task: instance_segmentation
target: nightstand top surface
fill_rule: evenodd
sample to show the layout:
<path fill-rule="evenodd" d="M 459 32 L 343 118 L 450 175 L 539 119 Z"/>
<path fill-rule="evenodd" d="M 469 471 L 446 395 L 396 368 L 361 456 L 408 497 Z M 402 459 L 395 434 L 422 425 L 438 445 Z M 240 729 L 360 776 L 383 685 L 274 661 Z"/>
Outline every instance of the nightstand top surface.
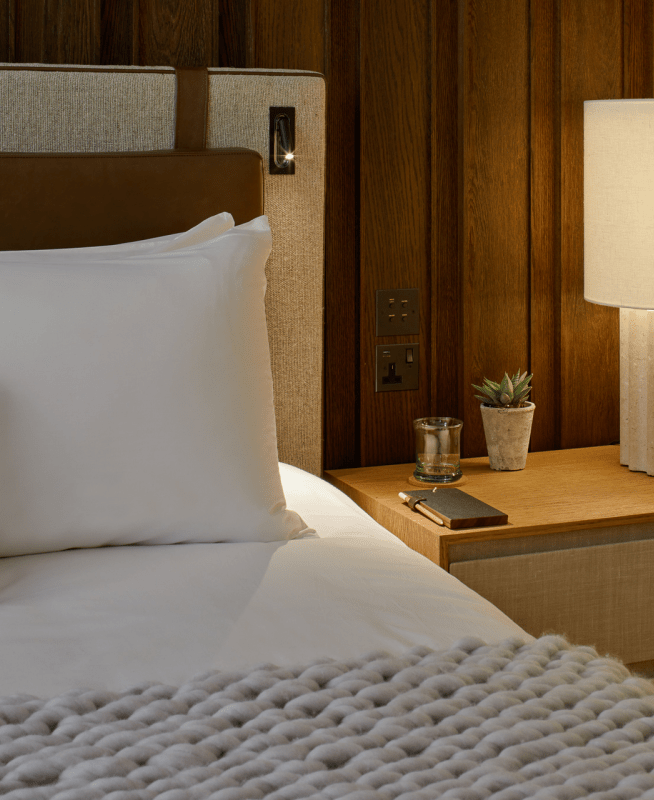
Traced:
<path fill-rule="evenodd" d="M 398 497 L 398 492 L 419 488 L 412 476 L 414 464 L 391 465 L 326 471 L 325 476 L 383 524 L 403 539 L 402 530 L 408 525 L 421 525 L 426 533 L 447 541 L 480 541 L 498 538 L 571 531 L 654 521 L 654 478 L 639 472 L 633 472 L 619 463 L 619 445 L 530 453 L 524 471 L 500 472 L 490 470 L 487 457 L 462 459 L 463 479 L 453 485 L 509 515 L 509 523 L 503 526 L 452 530 L 440 527 L 408 508 Z"/>

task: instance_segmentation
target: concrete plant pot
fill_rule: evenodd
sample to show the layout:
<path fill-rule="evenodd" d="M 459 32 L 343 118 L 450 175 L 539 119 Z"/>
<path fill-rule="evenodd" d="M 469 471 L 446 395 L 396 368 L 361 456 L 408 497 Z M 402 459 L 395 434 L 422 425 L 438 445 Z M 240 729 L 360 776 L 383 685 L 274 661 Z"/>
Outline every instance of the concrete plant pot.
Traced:
<path fill-rule="evenodd" d="M 493 470 L 504 471 L 512 471 L 524 469 L 526 465 L 535 404 L 530 402 L 523 407 L 513 408 L 504 408 L 480 405 L 485 434 L 490 466 Z"/>

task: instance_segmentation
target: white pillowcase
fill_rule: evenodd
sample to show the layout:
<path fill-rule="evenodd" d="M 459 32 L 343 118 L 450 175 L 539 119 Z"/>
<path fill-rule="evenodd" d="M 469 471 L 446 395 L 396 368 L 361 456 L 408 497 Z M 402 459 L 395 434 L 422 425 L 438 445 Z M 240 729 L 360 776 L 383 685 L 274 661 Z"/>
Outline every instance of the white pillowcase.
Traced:
<path fill-rule="evenodd" d="M 191 246 L 167 252 L 126 255 L 74 252 L 3 253 L 0 257 L 0 555 L 6 556 L 83 547 L 148 543 L 282 540 L 300 535 L 307 527 L 298 515 L 287 509 L 279 475 L 271 374 L 264 306 L 265 264 L 271 248 L 271 234 L 265 216 L 244 225 L 231 227 L 206 242 L 195 236 Z"/>

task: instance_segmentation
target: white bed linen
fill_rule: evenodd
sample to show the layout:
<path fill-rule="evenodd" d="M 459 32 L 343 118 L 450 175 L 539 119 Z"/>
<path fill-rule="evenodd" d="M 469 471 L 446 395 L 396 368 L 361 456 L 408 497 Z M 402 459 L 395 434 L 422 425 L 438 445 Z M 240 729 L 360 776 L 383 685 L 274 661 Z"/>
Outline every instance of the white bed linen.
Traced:
<path fill-rule="evenodd" d="M 325 656 L 345 658 L 380 649 L 395 653 L 419 643 L 435 648 L 447 647 L 465 635 L 477 635 L 492 644 L 515 634 L 531 642 L 531 638 L 496 608 L 428 560 L 410 550 L 329 484 L 296 468 L 282 465 L 282 479 L 288 502 L 317 533 L 288 542 L 108 547 L 0 559 L 0 695 L 23 693 L 47 696 L 82 687 L 122 690 L 149 679 L 177 685 L 209 669 L 233 669 L 267 662 L 290 664 Z"/>

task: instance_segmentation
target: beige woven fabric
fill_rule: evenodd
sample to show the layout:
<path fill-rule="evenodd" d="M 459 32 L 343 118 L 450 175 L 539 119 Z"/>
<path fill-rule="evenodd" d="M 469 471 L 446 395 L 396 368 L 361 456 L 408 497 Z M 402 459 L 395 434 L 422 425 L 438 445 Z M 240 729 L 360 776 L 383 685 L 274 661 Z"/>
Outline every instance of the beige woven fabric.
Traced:
<path fill-rule="evenodd" d="M 0 69 L 0 138 L 2 151 L 29 152 L 73 152 L 169 149 L 174 145 L 175 81 L 174 71 L 142 73 L 122 71 Z"/>
<path fill-rule="evenodd" d="M 651 565 L 654 559 L 654 541 L 649 539 L 555 551 L 460 562 L 450 565 L 450 573 L 498 607 L 526 631 L 535 636 L 555 630 L 567 636 L 570 641 L 596 647 L 600 653 L 607 653 L 618 657 L 628 664 L 654 658 L 654 630 L 651 619 L 651 610 L 654 605 L 654 583 L 651 576 Z"/>
<path fill-rule="evenodd" d="M 322 471 L 322 401 L 323 281 L 325 110 L 324 80 L 318 74 L 211 69 L 210 74 L 207 147 L 242 146 L 258 150 L 268 164 L 268 110 L 270 106 L 293 106 L 296 110 L 296 172 L 293 177 L 265 174 L 265 208 L 273 233 L 274 250 L 268 265 L 267 313 L 276 404 L 279 459 L 319 475 Z M 37 65 L 0 65 L 0 149 L 4 151 L 39 152 L 69 152 L 168 149 L 174 146 L 176 80 L 172 68 L 44 67 Z"/>
<path fill-rule="evenodd" d="M 275 391 L 280 460 L 294 464 L 316 474 L 321 474 L 322 412 L 323 246 L 324 168 L 324 84 L 321 78 L 278 74 L 255 76 L 210 70 L 210 85 L 207 147 L 218 147 L 240 145 L 259 151 L 268 165 L 269 106 L 293 106 L 296 110 L 296 170 L 294 175 L 271 175 L 264 171 L 264 204 L 273 234 L 273 253 L 268 263 L 267 315 Z"/>

